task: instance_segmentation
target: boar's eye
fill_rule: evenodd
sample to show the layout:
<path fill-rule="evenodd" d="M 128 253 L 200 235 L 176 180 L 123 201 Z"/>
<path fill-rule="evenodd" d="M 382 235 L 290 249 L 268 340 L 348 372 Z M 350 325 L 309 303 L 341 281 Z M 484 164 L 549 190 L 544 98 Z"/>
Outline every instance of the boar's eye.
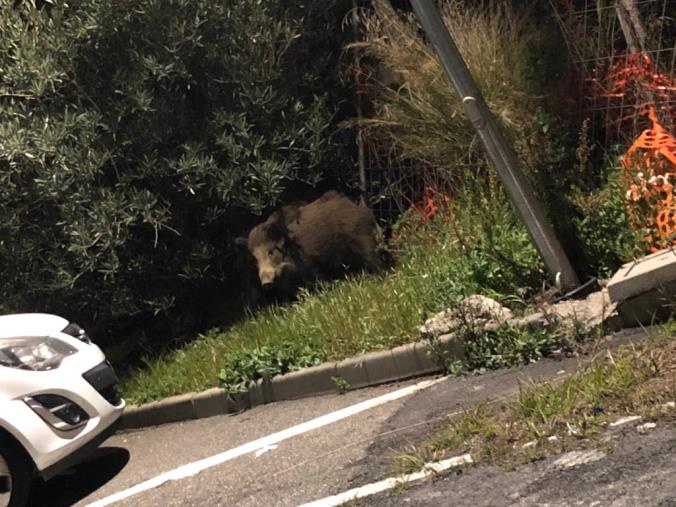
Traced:
<path fill-rule="evenodd" d="M 271 257 L 272 257 L 274 253 L 274 249 L 270 249 L 268 252 L 268 256 Z"/>

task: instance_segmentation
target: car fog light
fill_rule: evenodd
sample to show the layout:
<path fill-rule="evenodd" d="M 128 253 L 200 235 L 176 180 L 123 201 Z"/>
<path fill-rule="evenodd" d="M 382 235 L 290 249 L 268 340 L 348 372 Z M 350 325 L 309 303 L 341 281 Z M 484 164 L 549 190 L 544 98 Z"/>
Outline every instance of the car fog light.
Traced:
<path fill-rule="evenodd" d="M 72 430 L 82 426 L 86 423 L 89 417 L 85 411 L 80 406 L 68 399 L 59 395 L 47 394 L 42 394 L 23 398 L 24 400 L 35 413 L 57 430 L 66 431 Z"/>

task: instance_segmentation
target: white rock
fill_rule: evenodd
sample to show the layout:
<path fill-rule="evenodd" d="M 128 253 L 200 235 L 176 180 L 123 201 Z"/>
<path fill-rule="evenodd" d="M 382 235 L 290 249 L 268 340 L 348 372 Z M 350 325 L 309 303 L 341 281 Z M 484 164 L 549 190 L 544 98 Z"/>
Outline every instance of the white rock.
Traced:
<path fill-rule="evenodd" d="M 478 329 L 495 328 L 500 324 L 513 318 L 512 312 L 493 299 L 480 295 L 473 295 L 464 299 L 456 306 L 447 309 L 426 320 L 420 328 L 420 333 L 425 337 L 437 337 L 458 332 L 467 327 Z"/>
<path fill-rule="evenodd" d="M 552 466 L 556 468 L 569 468 L 580 465 L 600 460 L 606 455 L 602 452 L 597 450 L 592 450 L 588 451 L 575 451 L 564 454 L 554 462 Z"/>
<path fill-rule="evenodd" d="M 514 316 L 511 311 L 496 301 L 483 295 L 473 295 L 464 299 L 460 304 L 460 309 L 468 314 L 468 317 L 499 321 L 505 321 L 510 319 Z"/>
<path fill-rule="evenodd" d="M 636 429 L 639 433 L 643 434 L 650 430 L 655 428 L 657 425 L 652 422 L 648 422 L 637 426 Z"/>
<path fill-rule="evenodd" d="M 589 328 L 599 325 L 610 317 L 615 314 L 616 308 L 616 304 L 611 302 L 606 288 L 590 294 L 584 300 L 566 300 L 547 307 L 545 311 L 559 319 L 576 321 Z"/>
<path fill-rule="evenodd" d="M 641 419 L 641 416 L 627 416 L 611 423 L 610 424 L 609 426 L 614 427 L 620 426 L 631 422 L 636 421 Z"/>

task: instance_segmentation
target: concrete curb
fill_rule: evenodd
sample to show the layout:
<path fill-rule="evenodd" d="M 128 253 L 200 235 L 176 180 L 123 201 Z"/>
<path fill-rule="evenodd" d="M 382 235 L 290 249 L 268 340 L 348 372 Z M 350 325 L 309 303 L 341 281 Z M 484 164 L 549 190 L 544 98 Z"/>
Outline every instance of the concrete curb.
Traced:
<path fill-rule="evenodd" d="M 441 372 L 443 368 L 441 362 L 430 353 L 427 341 L 419 341 L 387 350 L 368 353 L 338 362 L 329 362 L 290 373 L 252 382 L 247 392 L 232 398 L 221 388 L 214 388 L 201 392 L 188 393 L 137 406 L 128 406 L 121 417 L 120 429 L 131 429 L 239 412 L 245 409 L 275 401 L 291 400 L 324 394 L 340 392 L 335 378 L 341 378 L 348 389 L 361 388 Z M 451 358 L 461 358 L 464 353 L 463 345 L 450 337 L 440 337 L 439 348 Z"/>

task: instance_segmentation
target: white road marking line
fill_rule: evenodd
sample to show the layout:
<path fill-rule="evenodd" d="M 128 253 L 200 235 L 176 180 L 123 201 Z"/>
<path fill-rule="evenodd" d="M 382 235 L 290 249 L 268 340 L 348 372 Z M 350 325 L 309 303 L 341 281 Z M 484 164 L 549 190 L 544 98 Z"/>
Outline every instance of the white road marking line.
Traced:
<path fill-rule="evenodd" d="M 267 436 L 258 439 L 221 453 L 179 467 L 161 474 L 122 491 L 88 504 L 91 507 L 103 507 L 158 487 L 169 481 L 183 479 L 195 475 L 204 470 L 218 465 L 241 456 L 269 447 L 289 438 L 314 430 L 360 413 L 367 410 L 404 397 L 431 386 L 445 379 L 445 377 L 437 379 L 424 381 L 335 411 Z"/>
<path fill-rule="evenodd" d="M 255 451 L 255 457 L 257 458 L 261 456 L 263 454 L 269 451 L 277 449 L 278 445 L 269 445 L 271 446 L 266 446 L 262 448 Z"/>
<path fill-rule="evenodd" d="M 459 456 L 433 463 L 427 464 L 422 471 L 397 477 L 393 477 L 374 483 L 349 490 L 339 494 L 308 503 L 304 504 L 299 507 L 332 507 L 341 505 L 348 501 L 366 497 L 391 489 L 402 483 L 406 483 L 416 481 L 430 476 L 430 475 L 444 471 L 450 468 L 473 463 L 470 453 Z"/>

